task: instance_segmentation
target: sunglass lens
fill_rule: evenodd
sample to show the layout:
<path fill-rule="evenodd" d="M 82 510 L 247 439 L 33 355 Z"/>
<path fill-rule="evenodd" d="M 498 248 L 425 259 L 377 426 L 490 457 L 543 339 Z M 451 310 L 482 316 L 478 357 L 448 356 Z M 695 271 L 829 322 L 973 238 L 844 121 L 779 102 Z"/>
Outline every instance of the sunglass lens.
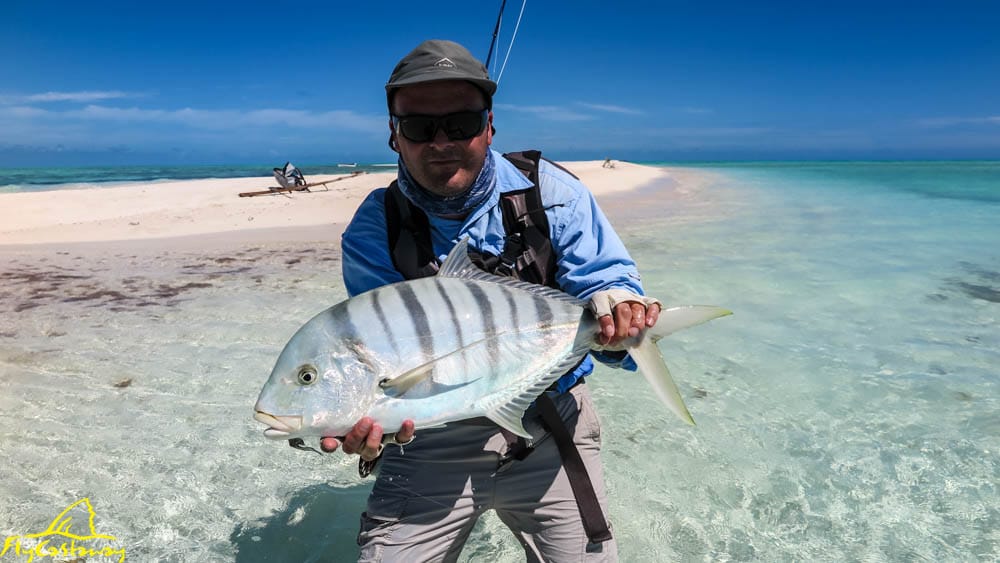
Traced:
<path fill-rule="evenodd" d="M 482 132 L 486 123 L 486 111 L 482 112 L 459 112 L 439 117 L 429 116 L 409 116 L 397 118 L 398 122 L 399 132 L 410 141 L 419 143 L 430 142 L 436 135 L 439 127 L 443 130 L 448 138 L 453 141 L 471 139 Z"/>
<path fill-rule="evenodd" d="M 431 140 L 436 133 L 437 128 L 434 118 L 422 116 L 415 116 L 405 118 L 400 121 L 400 126 L 402 134 L 408 139 L 415 142 L 426 142 Z"/>
<path fill-rule="evenodd" d="M 448 137 L 452 140 L 464 140 L 474 137 L 480 133 L 482 129 L 481 124 L 481 114 L 478 112 L 464 112 L 446 116 L 443 120 L 443 126 Z"/>

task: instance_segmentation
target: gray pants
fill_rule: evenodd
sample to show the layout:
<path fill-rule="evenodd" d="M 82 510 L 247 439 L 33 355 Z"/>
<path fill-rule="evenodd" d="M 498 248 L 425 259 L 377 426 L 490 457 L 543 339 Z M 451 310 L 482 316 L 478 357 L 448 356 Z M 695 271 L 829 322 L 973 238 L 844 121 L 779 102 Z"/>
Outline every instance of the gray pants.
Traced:
<path fill-rule="evenodd" d="M 553 439 L 543 428 L 533 408 L 529 410 L 523 423 L 534 438 L 534 451 L 521 461 L 512 458 L 513 437 L 491 424 L 460 423 L 419 431 L 413 443 L 402 448 L 387 446 L 380 464 L 379 473 L 362 518 L 358 541 L 361 548 L 361 561 L 455 561 L 480 514 L 493 508 L 523 546 L 528 561 L 618 561 L 615 540 L 589 545 L 572 490 Z M 600 424 L 586 385 L 579 385 L 553 400 L 582 456 L 606 517 L 607 505 L 600 456 Z"/>

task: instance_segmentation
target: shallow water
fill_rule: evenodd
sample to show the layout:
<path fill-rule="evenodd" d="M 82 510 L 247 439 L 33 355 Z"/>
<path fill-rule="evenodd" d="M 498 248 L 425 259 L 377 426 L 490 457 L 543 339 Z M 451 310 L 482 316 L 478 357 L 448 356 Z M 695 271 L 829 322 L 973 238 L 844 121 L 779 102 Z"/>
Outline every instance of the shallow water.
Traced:
<path fill-rule="evenodd" d="M 271 165 L 262 164 L 252 165 L 156 166 L 108 166 L 29 168 L 0 168 L 0 193 L 99 188 L 139 183 L 156 183 L 170 181 L 215 178 L 270 177 L 275 166 L 282 167 L 281 162 Z M 312 175 L 345 174 L 360 172 L 374 173 L 394 171 L 396 163 L 388 164 L 307 164 L 298 167 L 306 177 L 307 181 L 312 181 Z"/>
<path fill-rule="evenodd" d="M 674 335 L 661 345 L 698 426 L 687 428 L 664 411 L 636 374 L 602 369 L 590 380 L 604 424 L 603 441 L 613 524 L 623 561 L 911 561 L 980 561 L 1000 559 L 1000 409 L 997 386 L 1000 365 L 1000 231 L 999 222 L 1000 166 L 969 172 L 976 197 L 970 197 L 952 163 L 943 171 L 851 164 L 739 166 L 684 172 L 684 193 L 665 185 L 605 205 L 640 265 L 648 292 L 673 303 L 719 304 L 734 310 L 734 316 Z M 133 561 L 349 561 L 356 557 L 357 520 L 369 487 L 346 458 L 301 452 L 264 439 L 250 409 L 281 347 L 294 330 L 315 312 L 344 298 L 336 248 L 275 244 L 242 249 L 138 253 L 114 246 L 99 251 L 5 251 L 0 263 L 0 454 L 0 536 L 41 532 L 64 507 L 86 496 L 94 506 L 96 531 L 111 534 Z M 523 554 L 510 533 L 493 516 L 482 519 L 463 554 L 463 560 L 521 561 Z"/>

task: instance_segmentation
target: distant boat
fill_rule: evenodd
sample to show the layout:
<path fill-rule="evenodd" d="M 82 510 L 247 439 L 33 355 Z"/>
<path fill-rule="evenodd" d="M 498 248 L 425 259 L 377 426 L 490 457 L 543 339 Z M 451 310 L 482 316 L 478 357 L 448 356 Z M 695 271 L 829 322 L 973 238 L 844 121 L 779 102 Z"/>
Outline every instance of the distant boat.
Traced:
<path fill-rule="evenodd" d="M 356 162 L 352 163 L 338 163 L 337 166 L 340 167 L 352 168 L 357 166 Z"/>
<path fill-rule="evenodd" d="M 374 164 L 370 166 L 377 167 L 396 167 L 399 165 L 396 163 L 387 163 L 383 164 Z"/>

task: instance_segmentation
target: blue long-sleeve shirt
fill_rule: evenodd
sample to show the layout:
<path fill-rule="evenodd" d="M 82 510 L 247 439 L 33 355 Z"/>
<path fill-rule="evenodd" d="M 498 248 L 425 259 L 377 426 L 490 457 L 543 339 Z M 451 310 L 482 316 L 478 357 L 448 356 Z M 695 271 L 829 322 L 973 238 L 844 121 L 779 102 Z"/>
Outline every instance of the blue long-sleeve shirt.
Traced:
<path fill-rule="evenodd" d="M 612 288 L 627 289 L 642 296 L 643 292 L 636 265 L 588 189 L 575 177 L 542 159 L 539 168 L 540 192 L 550 226 L 551 238 L 557 265 L 556 280 L 563 291 L 581 299 L 587 299 L 596 292 Z M 378 287 L 405 280 L 395 268 L 389 250 L 385 213 L 385 187 L 371 192 L 361 205 L 342 236 L 343 275 L 348 294 L 353 296 Z M 496 255 L 501 255 L 505 240 L 500 201 L 501 193 L 527 188 L 532 184 L 517 168 L 498 153 L 494 152 L 497 178 L 496 189 L 487 200 L 464 219 L 454 220 L 428 214 L 434 251 L 442 260 L 463 236 L 468 236 L 470 247 Z M 588 357 L 576 370 L 560 378 L 556 387 L 562 392 L 594 369 Z M 629 358 L 624 361 L 594 352 L 599 360 L 610 365 L 634 368 Z"/>

